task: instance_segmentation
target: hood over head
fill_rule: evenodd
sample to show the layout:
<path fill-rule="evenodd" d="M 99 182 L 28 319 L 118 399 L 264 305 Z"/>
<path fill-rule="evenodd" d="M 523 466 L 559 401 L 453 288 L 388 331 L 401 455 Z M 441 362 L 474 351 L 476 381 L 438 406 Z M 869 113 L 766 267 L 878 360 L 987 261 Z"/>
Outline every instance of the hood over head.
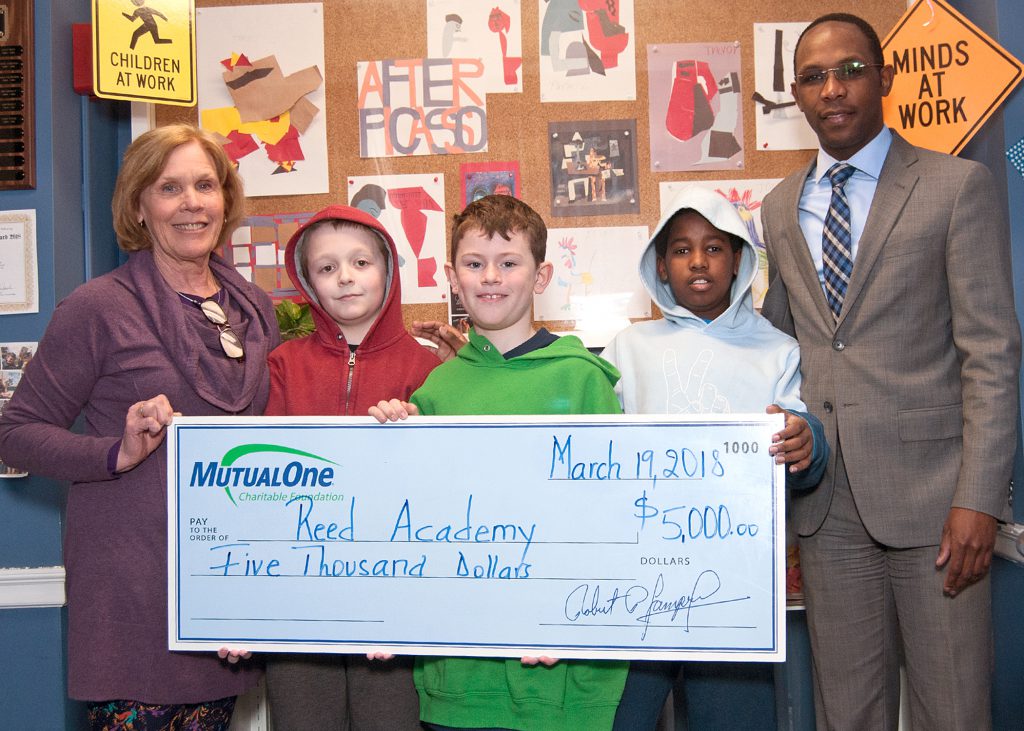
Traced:
<path fill-rule="evenodd" d="M 310 304 L 316 327 L 316 334 L 325 344 L 337 347 L 347 346 L 337 324 L 323 308 L 303 271 L 302 260 L 308 232 L 318 223 L 329 220 L 342 221 L 363 226 L 369 229 L 381 239 L 386 246 L 387 277 L 384 301 L 381 310 L 360 346 L 360 351 L 374 349 L 389 342 L 395 334 L 395 327 L 401 333 L 405 332 L 402 321 L 400 276 L 396 276 L 398 257 L 395 242 L 380 221 L 362 210 L 346 205 L 332 205 L 320 211 L 296 230 L 288 242 L 285 255 L 286 269 L 292 282 Z"/>
<path fill-rule="evenodd" d="M 689 321 L 703 325 L 704 321 L 676 302 L 670 283 L 660 280 L 657 270 L 656 241 L 660 232 L 668 226 L 676 213 L 686 210 L 692 210 L 700 214 L 719 230 L 735 235 L 743 241 L 739 270 L 733 281 L 730 294 L 730 306 L 712 324 L 723 327 L 732 327 L 754 311 L 751 290 L 758 268 L 758 258 L 750 229 L 737 210 L 725 197 L 718 193 L 697 185 L 687 185 L 678 191 L 666 209 L 640 259 L 639 273 L 646 290 L 661 310 L 665 318 L 680 324 Z"/>

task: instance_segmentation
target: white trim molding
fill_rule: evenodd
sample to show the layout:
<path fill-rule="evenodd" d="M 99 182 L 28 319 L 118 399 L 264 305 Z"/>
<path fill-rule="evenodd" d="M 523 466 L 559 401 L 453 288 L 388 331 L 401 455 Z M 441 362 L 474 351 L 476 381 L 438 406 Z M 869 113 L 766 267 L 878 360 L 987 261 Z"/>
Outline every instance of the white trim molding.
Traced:
<path fill-rule="evenodd" d="M 131 115 L 130 119 L 131 129 L 131 136 L 133 141 L 142 134 L 156 127 L 155 110 L 155 104 L 146 102 L 131 102 Z"/>
<path fill-rule="evenodd" d="M 0 609 L 39 608 L 58 608 L 66 605 L 65 582 L 65 570 L 62 566 L 27 568 L 0 568 Z M 259 686 L 249 693 L 238 698 L 231 725 L 229 731 L 271 731 L 264 683 L 261 679 Z"/>
<path fill-rule="evenodd" d="M 0 609 L 57 607 L 63 607 L 66 602 L 65 585 L 65 570 L 63 566 L 20 568 L 0 568 Z"/>
<path fill-rule="evenodd" d="M 238 696 L 235 707 L 229 731 L 273 731 L 269 716 L 269 711 L 265 688 L 265 677 L 255 689 L 244 695 Z"/>

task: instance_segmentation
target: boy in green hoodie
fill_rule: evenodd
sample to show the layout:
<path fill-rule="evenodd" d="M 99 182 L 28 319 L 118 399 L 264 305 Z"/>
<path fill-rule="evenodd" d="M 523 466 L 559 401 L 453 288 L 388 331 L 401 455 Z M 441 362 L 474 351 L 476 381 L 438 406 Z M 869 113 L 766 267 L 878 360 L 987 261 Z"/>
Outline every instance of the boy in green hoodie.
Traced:
<path fill-rule="evenodd" d="M 369 412 L 381 421 L 402 419 L 411 414 L 435 415 L 596 414 L 621 413 L 614 386 L 620 375 L 613 366 L 589 352 L 575 336 L 556 337 L 545 329 L 533 330 L 532 295 L 542 293 L 551 280 L 553 265 L 545 261 L 547 230 L 539 215 L 523 202 L 509 196 L 490 195 L 472 203 L 453 219 L 451 234 L 451 262 L 444 266 L 453 291 L 460 297 L 473 322 L 468 344 L 459 350 L 456 357 L 436 368 L 408 402 L 382 401 Z M 421 719 L 432 729 L 488 728 L 537 731 L 610 730 L 625 681 L 628 663 L 613 661 L 554 661 L 548 658 L 501 659 L 418 657 L 413 674 L 420 699 Z"/>

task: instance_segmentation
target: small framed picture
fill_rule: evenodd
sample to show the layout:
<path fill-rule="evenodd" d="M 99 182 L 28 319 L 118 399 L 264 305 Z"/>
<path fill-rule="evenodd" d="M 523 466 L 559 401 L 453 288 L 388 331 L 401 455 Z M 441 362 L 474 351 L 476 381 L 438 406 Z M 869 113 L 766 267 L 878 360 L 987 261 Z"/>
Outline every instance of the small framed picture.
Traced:
<path fill-rule="evenodd" d="M 549 123 L 549 159 L 551 178 L 551 214 L 557 217 L 638 214 L 640 210 L 636 169 L 636 120 L 596 120 L 590 121 Z"/>

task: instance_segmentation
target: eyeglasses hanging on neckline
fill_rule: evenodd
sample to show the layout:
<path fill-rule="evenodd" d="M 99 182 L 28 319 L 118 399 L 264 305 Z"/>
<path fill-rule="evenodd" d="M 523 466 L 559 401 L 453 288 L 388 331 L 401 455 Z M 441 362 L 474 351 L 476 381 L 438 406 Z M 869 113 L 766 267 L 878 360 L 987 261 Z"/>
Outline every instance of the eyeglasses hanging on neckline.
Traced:
<path fill-rule="evenodd" d="M 244 360 L 244 349 L 240 340 L 229 325 L 227 317 L 221 306 L 213 300 L 205 300 L 198 304 L 200 309 L 208 320 L 218 328 L 221 348 L 227 357 L 240 361 Z"/>

